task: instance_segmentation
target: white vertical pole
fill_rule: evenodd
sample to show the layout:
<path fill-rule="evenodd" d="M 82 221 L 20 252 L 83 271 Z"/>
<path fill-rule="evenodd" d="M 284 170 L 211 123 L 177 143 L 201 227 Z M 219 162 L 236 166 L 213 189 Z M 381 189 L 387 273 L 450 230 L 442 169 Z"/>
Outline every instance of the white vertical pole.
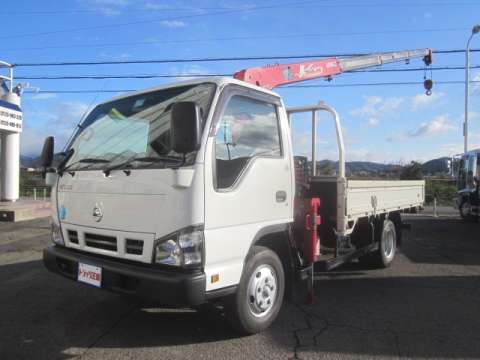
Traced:
<path fill-rule="evenodd" d="M 5 132 L 2 137 L 1 150 L 1 165 L 2 171 L 0 180 L 1 184 L 0 193 L 0 201 L 9 201 L 14 202 L 19 199 L 19 186 L 20 164 L 20 133 L 15 133 Z M 14 93 L 8 93 L 2 98 L 6 101 L 20 106 L 20 97 Z"/>
<path fill-rule="evenodd" d="M 1 155 L 2 170 L 1 177 L 1 201 L 16 201 L 19 197 L 19 185 L 20 155 L 20 133 L 4 133 L 2 138 Z"/>
<path fill-rule="evenodd" d="M 468 40 L 466 49 L 465 54 L 465 88 L 464 111 L 464 152 L 467 153 L 468 151 L 468 112 L 469 90 L 469 59 L 470 43 L 473 36 L 473 32 Z"/>
<path fill-rule="evenodd" d="M 316 176 L 316 149 L 316 128 L 317 130 L 316 123 L 316 110 L 313 110 L 312 113 L 312 176 Z"/>

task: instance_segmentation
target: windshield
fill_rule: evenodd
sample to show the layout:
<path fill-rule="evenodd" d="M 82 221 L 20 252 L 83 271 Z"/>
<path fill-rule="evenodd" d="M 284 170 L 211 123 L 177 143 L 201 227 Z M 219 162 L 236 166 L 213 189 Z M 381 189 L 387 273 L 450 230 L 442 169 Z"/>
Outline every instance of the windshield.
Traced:
<path fill-rule="evenodd" d="M 209 111 L 215 88 L 215 84 L 205 83 L 196 85 L 176 87 L 137 95 L 117 100 L 97 106 L 89 115 L 81 125 L 67 152 L 73 150 L 73 154 L 65 165 L 70 170 L 96 170 L 129 161 L 134 158 L 147 157 L 151 158 L 174 157 L 181 159 L 181 155 L 176 153 L 171 149 L 170 138 L 170 112 L 172 103 L 183 101 L 192 101 L 199 105 L 203 119 L 203 125 Z M 170 166 L 173 162 L 163 162 L 154 160 L 150 162 L 143 161 L 130 163 L 128 167 L 137 168 Z M 185 165 L 190 164 L 194 161 L 195 153 L 187 154 Z"/>

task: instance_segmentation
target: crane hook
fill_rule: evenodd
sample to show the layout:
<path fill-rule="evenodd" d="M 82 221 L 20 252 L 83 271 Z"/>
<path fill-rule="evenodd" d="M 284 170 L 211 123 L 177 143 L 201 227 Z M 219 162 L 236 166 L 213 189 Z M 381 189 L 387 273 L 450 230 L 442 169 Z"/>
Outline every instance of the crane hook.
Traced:
<path fill-rule="evenodd" d="M 429 96 L 432 94 L 433 81 L 430 79 L 425 79 L 424 82 L 424 87 L 426 91 L 426 95 Z"/>

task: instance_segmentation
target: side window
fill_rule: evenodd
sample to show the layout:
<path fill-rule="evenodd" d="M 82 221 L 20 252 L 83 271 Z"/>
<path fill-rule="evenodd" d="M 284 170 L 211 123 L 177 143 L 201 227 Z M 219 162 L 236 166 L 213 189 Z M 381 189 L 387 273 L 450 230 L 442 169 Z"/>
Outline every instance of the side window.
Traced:
<path fill-rule="evenodd" d="M 217 188 L 222 189 L 231 187 L 252 158 L 257 156 L 272 157 L 281 157 L 281 151 L 278 119 L 275 105 L 240 96 L 233 96 L 229 101 L 217 127 L 215 150 L 216 154 L 216 166 Z"/>
<path fill-rule="evenodd" d="M 466 157 L 462 157 L 459 163 L 458 168 L 458 179 L 457 184 L 458 190 L 462 190 L 466 188 L 466 173 L 467 175 L 466 166 Z"/>

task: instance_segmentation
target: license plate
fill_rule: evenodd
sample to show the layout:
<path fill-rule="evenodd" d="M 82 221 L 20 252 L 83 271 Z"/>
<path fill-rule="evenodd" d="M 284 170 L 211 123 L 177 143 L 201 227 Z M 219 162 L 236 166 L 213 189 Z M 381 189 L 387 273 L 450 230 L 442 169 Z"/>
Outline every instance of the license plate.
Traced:
<path fill-rule="evenodd" d="M 102 273 L 102 268 L 97 266 L 82 263 L 78 263 L 78 281 L 92 285 L 97 287 L 101 287 Z"/>

